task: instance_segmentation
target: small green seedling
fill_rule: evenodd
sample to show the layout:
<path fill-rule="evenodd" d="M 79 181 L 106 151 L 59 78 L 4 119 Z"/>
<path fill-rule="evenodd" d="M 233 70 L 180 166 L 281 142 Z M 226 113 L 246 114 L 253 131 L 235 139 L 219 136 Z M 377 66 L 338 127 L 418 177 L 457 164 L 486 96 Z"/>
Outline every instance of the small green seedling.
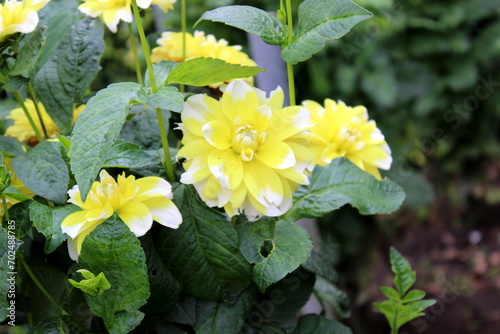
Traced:
<path fill-rule="evenodd" d="M 104 291 L 109 289 L 111 286 L 105 276 L 102 272 L 96 276 L 91 272 L 85 269 L 81 269 L 76 271 L 86 278 L 79 282 L 74 281 L 76 280 L 69 279 L 69 282 L 75 287 L 92 296 L 101 295 Z"/>
<path fill-rule="evenodd" d="M 394 282 L 396 289 L 389 287 L 380 287 L 380 290 L 390 299 L 382 302 L 374 303 L 374 305 L 379 311 L 385 315 L 391 327 L 391 334 L 397 334 L 400 327 L 406 323 L 416 318 L 424 315 L 423 310 L 435 304 L 437 300 L 431 299 L 422 300 L 426 294 L 424 291 L 416 289 L 409 291 L 410 287 L 416 282 L 416 273 L 412 269 L 410 265 L 400 253 L 396 249 L 391 247 L 390 254 L 391 269 L 395 275 Z"/>

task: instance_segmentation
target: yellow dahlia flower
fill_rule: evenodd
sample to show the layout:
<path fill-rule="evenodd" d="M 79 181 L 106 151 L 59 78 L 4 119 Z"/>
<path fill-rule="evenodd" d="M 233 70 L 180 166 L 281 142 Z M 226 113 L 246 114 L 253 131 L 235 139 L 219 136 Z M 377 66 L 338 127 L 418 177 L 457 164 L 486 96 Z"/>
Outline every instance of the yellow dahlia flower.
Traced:
<path fill-rule="evenodd" d="M 239 64 L 245 66 L 256 66 L 255 62 L 249 58 L 247 54 L 241 51 L 242 47 L 238 45 L 234 46 L 229 46 L 227 41 L 223 39 L 217 40 L 214 35 L 209 35 L 205 36 L 205 33 L 201 31 L 195 31 L 194 36 L 186 32 L 186 60 L 198 57 L 209 57 L 221 59 L 228 63 L 235 64 Z M 161 36 L 157 41 L 158 46 L 152 50 L 151 58 L 153 62 L 158 62 L 162 60 L 169 60 L 177 62 L 182 62 L 182 32 L 163 32 Z M 218 87 L 223 83 L 216 83 L 209 86 L 214 88 Z M 249 83 L 253 83 L 253 78 L 243 79 Z"/>
<path fill-rule="evenodd" d="M 157 5 L 162 11 L 166 13 L 167 12 L 174 9 L 173 4 L 174 4 L 178 1 L 176 0 L 152 0 L 152 5 Z"/>
<path fill-rule="evenodd" d="M 176 229 L 182 222 L 182 217 L 178 209 L 171 200 L 173 196 L 168 182 L 158 177 L 145 177 L 136 180 L 134 176 L 125 177 L 125 173 L 119 176 L 116 182 L 104 169 L 100 173 L 100 181 L 94 182 L 84 203 L 81 199 L 80 192 L 77 184 L 67 192 L 71 198 L 67 201 L 80 207 L 83 211 L 78 211 L 67 216 L 62 223 L 62 231 L 68 235 L 68 250 L 73 261 L 78 259 L 84 238 L 97 226 L 110 217 L 116 212 L 120 218 L 137 237 L 142 236 L 150 229 L 154 220 L 165 226 Z"/>
<path fill-rule="evenodd" d="M 251 221 L 262 215 L 279 216 L 286 212 L 292 205 L 292 194 L 299 184 L 309 184 L 306 168 L 312 157 L 310 151 L 306 148 L 307 142 L 305 131 L 310 125 L 310 114 L 306 109 L 299 106 L 282 108 L 284 96 L 283 91 L 278 87 L 267 99 L 264 92 L 241 81 L 233 81 L 228 86 L 219 101 L 202 94 L 192 96 L 186 101 L 181 115 L 182 123 L 178 126 L 183 132 L 182 147 L 177 156 L 186 158 L 184 165 L 186 172 L 181 175 L 181 183 L 194 184 L 201 198 L 209 206 L 223 207 L 229 216 L 244 212 Z"/>
<path fill-rule="evenodd" d="M 37 137 L 31 125 L 22 108 L 20 106 L 19 108 L 13 109 L 6 118 L 14 120 L 14 124 L 8 127 L 5 134 L 6 136 L 10 136 L 15 138 L 22 142 L 26 142 L 33 143 L 37 142 Z M 48 114 L 45 108 L 40 101 L 38 105 L 48 137 L 54 136 L 54 132 L 61 133 L 61 131 Z M 30 99 L 26 99 L 24 102 L 29 113 L 43 136 L 42 127 L 38 115 L 36 111 L 34 102 Z M 81 105 L 73 111 L 73 123 L 75 122 L 78 116 L 85 107 L 85 105 Z"/>
<path fill-rule="evenodd" d="M 39 22 L 38 11 L 44 7 L 50 0 L 24 0 L 20 1 L 12 0 L 6 0 L 4 4 L 0 4 L 0 41 L 4 40 L 6 36 L 16 33 L 30 33 L 35 29 Z"/>
<path fill-rule="evenodd" d="M 324 107 L 313 101 L 307 100 L 301 104 L 311 112 L 313 127 L 311 128 L 310 149 L 314 155 L 314 163 L 321 165 L 327 165 L 336 157 L 345 157 L 360 168 L 380 180 L 381 178 L 378 168 L 388 170 L 392 162 L 391 151 L 383 135 L 376 125 L 375 121 L 368 119 L 368 111 L 364 106 L 348 107 L 341 101 L 337 102 L 326 98 Z"/>
<path fill-rule="evenodd" d="M 11 181 L 10 185 L 16 188 L 20 192 L 29 198 L 33 198 L 35 194 L 31 190 L 26 187 L 22 181 L 19 178 L 18 179 L 11 166 L 11 162 L 13 158 L 3 156 L 3 164 L 7 167 L 7 171 L 11 173 Z M 6 197 L 7 207 L 8 208 L 17 203 L 19 203 L 19 201 L 9 196 L 4 196 Z M 4 214 L 4 209 L 3 205 L 4 204 L 0 203 L 0 223 L 2 219 Z M 0 201 L 1 202 L 1 198 Z"/>
<path fill-rule="evenodd" d="M 131 0 L 83 0 L 84 2 L 77 8 L 83 13 L 94 18 L 100 16 L 104 22 L 113 33 L 117 33 L 117 26 L 120 20 L 130 23 L 133 21 L 133 17 L 131 4 Z M 151 4 L 151 0 L 137 0 L 136 2 L 138 7 L 143 8 L 148 8 Z"/>

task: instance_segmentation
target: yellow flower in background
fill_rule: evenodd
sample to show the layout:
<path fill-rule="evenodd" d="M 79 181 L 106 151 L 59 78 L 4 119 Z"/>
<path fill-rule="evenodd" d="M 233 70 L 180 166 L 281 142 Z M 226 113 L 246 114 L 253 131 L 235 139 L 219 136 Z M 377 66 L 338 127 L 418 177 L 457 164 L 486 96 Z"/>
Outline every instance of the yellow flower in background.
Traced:
<path fill-rule="evenodd" d="M 392 162 L 391 151 L 383 135 L 376 125 L 375 121 L 368 119 L 368 111 L 364 106 L 348 107 L 341 101 L 337 102 L 326 98 L 324 107 L 313 101 L 307 100 L 301 104 L 311 112 L 313 127 L 311 128 L 310 149 L 314 155 L 314 163 L 321 165 L 327 165 L 334 159 L 338 157 L 345 157 L 360 168 L 380 180 L 381 178 L 378 168 L 388 170 Z"/>
<path fill-rule="evenodd" d="M 167 12 L 174 9 L 173 4 L 174 4 L 178 1 L 176 0 L 152 0 L 152 5 L 157 5 L 162 11 L 166 13 Z"/>
<path fill-rule="evenodd" d="M 227 41 L 223 39 L 217 40 L 214 35 L 209 35 L 205 36 L 205 33 L 201 31 L 195 31 L 194 36 L 186 32 L 186 60 L 199 57 L 210 57 L 223 60 L 228 63 L 246 66 L 256 66 L 255 62 L 249 58 L 247 54 L 241 51 L 242 47 L 238 45 L 234 46 L 230 46 Z M 151 58 L 154 63 L 164 60 L 168 60 L 178 62 L 182 62 L 182 32 L 163 32 L 161 36 L 157 41 L 158 46 L 152 50 Z M 214 88 L 219 87 L 222 83 L 211 84 L 210 87 Z M 244 79 L 247 83 L 253 83 L 253 78 Z"/>
<path fill-rule="evenodd" d="M 130 24 L 133 20 L 133 17 L 131 4 L 131 0 L 83 0 L 84 2 L 77 8 L 83 13 L 94 18 L 100 17 L 112 32 L 116 34 L 118 24 L 121 20 Z M 143 8 L 148 8 L 151 4 L 151 0 L 137 0 L 136 2 L 138 7 Z"/>
<path fill-rule="evenodd" d="M 292 207 L 292 194 L 300 184 L 309 184 L 306 168 L 312 159 L 310 151 L 306 148 L 307 138 L 306 130 L 310 125 L 310 114 L 306 109 L 299 106 L 282 108 L 284 97 L 283 91 L 278 87 L 267 99 L 264 92 L 247 84 L 243 81 L 232 81 L 227 87 L 220 101 L 203 94 L 193 95 L 186 101 L 181 115 L 182 123 L 178 126 L 183 132 L 182 147 L 178 153 L 178 157 L 186 158 L 184 165 L 186 172 L 181 175 L 181 182 L 194 185 L 203 201 L 209 206 L 223 207 L 229 217 L 242 212 L 252 221 L 263 215 L 280 216 Z"/>
<path fill-rule="evenodd" d="M 179 211 L 172 201 L 171 187 L 168 182 L 158 177 L 146 177 L 137 179 L 133 176 L 126 177 L 124 173 L 118 177 L 116 182 L 104 169 L 99 174 L 100 180 L 94 182 L 84 203 L 81 199 L 80 192 L 77 185 L 68 191 L 70 197 L 68 201 L 80 207 L 83 211 L 78 211 L 67 216 L 62 223 L 62 231 L 68 235 L 68 250 L 72 260 L 77 260 L 80 253 L 83 241 L 90 232 L 116 212 L 120 218 L 136 236 L 143 236 L 152 226 L 153 220 L 165 226 L 176 229 L 182 222 L 182 217 Z"/>
<path fill-rule="evenodd" d="M 50 1 L 48 0 L 24 0 L 20 1 L 12 0 L 6 0 L 4 4 L 0 4 L 0 41 L 5 39 L 6 36 L 16 33 L 31 33 L 37 26 L 39 21 L 38 12 L 41 9 Z"/>
<path fill-rule="evenodd" d="M 14 120 L 14 124 L 8 127 L 5 134 L 6 136 L 10 136 L 15 138 L 22 142 L 31 142 L 29 143 L 37 142 L 37 137 L 31 125 L 22 108 L 20 107 L 11 111 L 9 116 L 5 118 Z M 40 101 L 38 105 L 47 134 L 49 137 L 53 136 L 55 132 L 60 133 L 61 131 L 48 114 L 45 108 Z M 43 136 L 42 127 L 34 103 L 31 99 L 26 99 L 24 102 L 27 109 L 33 120 L 42 134 Z M 74 110 L 73 119 L 73 123 L 75 122 L 79 114 L 85 107 L 85 105 L 81 105 Z"/>
<path fill-rule="evenodd" d="M 10 185 L 17 189 L 20 192 L 29 198 L 33 198 L 35 194 L 31 190 L 26 187 L 22 181 L 19 178 L 18 179 L 11 166 L 11 162 L 13 158 L 3 156 L 3 164 L 7 167 L 7 171 L 11 173 L 11 181 Z M 7 207 L 9 208 L 20 201 L 8 196 L 6 196 Z M 4 213 L 4 208 L 0 198 L 0 221 L 2 220 Z"/>

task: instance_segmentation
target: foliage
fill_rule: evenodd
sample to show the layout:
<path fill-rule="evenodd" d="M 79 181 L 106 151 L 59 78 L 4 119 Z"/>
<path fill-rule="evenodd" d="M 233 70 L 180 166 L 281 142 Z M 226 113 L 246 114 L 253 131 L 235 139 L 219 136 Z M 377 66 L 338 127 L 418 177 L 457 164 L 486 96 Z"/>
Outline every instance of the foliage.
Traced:
<path fill-rule="evenodd" d="M 396 289 L 389 287 L 381 287 L 380 289 L 389 300 L 373 304 L 379 311 L 385 315 L 391 327 L 393 333 L 397 333 L 400 327 L 406 323 L 416 318 L 424 315 L 423 311 L 428 307 L 435 304 L 437 300 L 431 299 L 424 300 L 425 292 L 417 289 L 409 290 L 416 280 L 416 273 L 412 270 L 410 265 L 395 248 L 391 248 L 390 255 L 391 268 L 395 275 L 394 282 Z"/>
<path fill-rule="evenodd" d="M 42 102 L 61 132 L 50 138 L 27 116 L 24 123 L 27 131 L 36 131 L 37 138 L 22 143 L 11 137 L 0 137 L 2 157 L 12 159 L 12 166 L 2 164 L 2 220 L 5 224 L 1 231 L 0 321 L 32 319 L 30 333 L 99 332 L 122 333 L 134 332 L 265 333 L 269 332 L 308 333 L 352 333 L 346 326 L 320 315 L 302 315 L 295 323 L 293 319 L 314 292 L 322 301 L 332 304 L 339 318 L 349 317 L 349 298 L 337 285 L 338 276 L 327 257 L 313 250 L 313 243 L 307 231 L 294 222 L 301 218 L 322 216 L 349 204 L 363 214 L 385 214 L 397 210 L 405 196 L 403 190 L 390 179 L 377 180 L 341 156 L 326 166 L 317 166 L 309 172 L 295 173 L 294 167 L 306 171 L 306 164 L 294 156 L 309 157 L 305 146 L 308 123 L 301 124 L 296 137 L 275 146 L 285 152 L 282 160 L 269 158 L 267 163 L 275 165 L 268 178 L 250 170 L 257 184 L 245 184 L 249 189 L 249 207 L 263 205 L 259 195 L 269 197 L 267 205 L 279 207 L 278 196 L 268 189 L 268 180 L 291 179 L 278 188 L 293 204 L 278 215 L 271 208 L 267 218 L 234 208 L 234 213 L 222 212 L 227 193 L 208 181 L 206 191 L 220 191 L 219 203 L 210 202 L 196 183 L 183 182 L 190 177 L 196 178 L 196 167 L 184 174 L 175 154 L 180 145 L 178 128 L 192 127 L 189 120 L 177 125 L 186 113 L 194 114 L 190 122 L 200 122 L 203 117 L 191 108 L 202 95 L 190 96 L 201 91 L 218 98 L 223 92 L 202 88 L 213 83 L 254 76 L 263 69 L 233 64 L 214 58 L 196 58 L 179 63 L 164 60 L 152 66 L 142 23 L 155 14 L 151 9 L 139 12 L 133 0 L 134 22 L 130 37 L 134 48 L 136 29 L 143 49 L 147 72 L 137 57 L 137 83 L 122 79 L 122 73 L 115 71 L 113 80 L 100 82 L 99 77 L 105 68 L 113 39 L 100 20 L 77 14 L 77 0 L 52 0 L 39 13 L 40 27 L 28 34 L 15 33 L 0 45 L 0 85 L 6 92 L 2 108 L 9 109 L 14 98 L 24 110 L 24 96 Z M 327 40 L 341 38 L 359 22 L 370 17 L 371 13 L 349 0 L 305 0 L 298 8 L 297 30 L 287 24 L 293 13 L 288 6 L 276 4 L 280 14 L 276 17 L 259 8 L 247 6 L 221 6 L 202 15 L 200 19 L 221 22 L 257 35 L 267 43 L 282 46 L 282 56 L 289 65 L 305 61 L 321 51 Z M 285 136 L 293 124 L 309 121 L 310 113 L 297 105 L 282 109 L 283 94 L 279 89 L 269 98 L 247 85 L 258 108 L 255 124 L 241 126 L 246 114 L 235 118 L 242 161 L 254 158 L 255 147 L 266 140 L 266 132 L 256 135 L 259 122 L 265 124 L 276 113 L 275 137 Z M 182 216 L 182 224 L 168 224 L 173 214 L 164 208 L 175 205 Z M 217 146 L 218 133 L 205 124 L 200 132 Z M 221 164 L 208 168 L 212 177 L 220 177 L 225 187 Z M 241 96 L 222 97 L 222 104 L 239 106 Z M 9 320 L 4 306 L 14 304 L 19 318 Z M 20 277 L 7 285 L 6 268 Z M 73 126 L 75 106 L 86 104 Z M 7 112 L 1 110 L 6 126 L 12 124 Z M 406 293 L 408 281 L 400 282 L 402 293 Z M 211 124 L 216 130 L 220 124 L 215 119 Z M 77 235 L 84 241 L 75 247 Z M 15 288 L 16 299 L 7 294 Z M 235 198 L 242 198 L 235 189 Z"/>

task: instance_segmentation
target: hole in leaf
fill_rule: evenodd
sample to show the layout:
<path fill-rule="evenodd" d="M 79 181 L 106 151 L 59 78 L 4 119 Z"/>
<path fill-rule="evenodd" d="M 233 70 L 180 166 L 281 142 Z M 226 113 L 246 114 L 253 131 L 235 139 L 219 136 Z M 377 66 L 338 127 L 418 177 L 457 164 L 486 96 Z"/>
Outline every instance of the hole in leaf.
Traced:
<path fill-rule="evenodd" d="M 260 245 L 260 253 L 262 256 L 266 258 L 271 254 L 274 249 L 274 243 L 272 239 L 265 239 Z"/>
<path fill-rule="evenodd" d="M 157 274 L 157 270 L 155 267 L 153 270 L 152 268 L 151 274 L 154 278 Z"/>

